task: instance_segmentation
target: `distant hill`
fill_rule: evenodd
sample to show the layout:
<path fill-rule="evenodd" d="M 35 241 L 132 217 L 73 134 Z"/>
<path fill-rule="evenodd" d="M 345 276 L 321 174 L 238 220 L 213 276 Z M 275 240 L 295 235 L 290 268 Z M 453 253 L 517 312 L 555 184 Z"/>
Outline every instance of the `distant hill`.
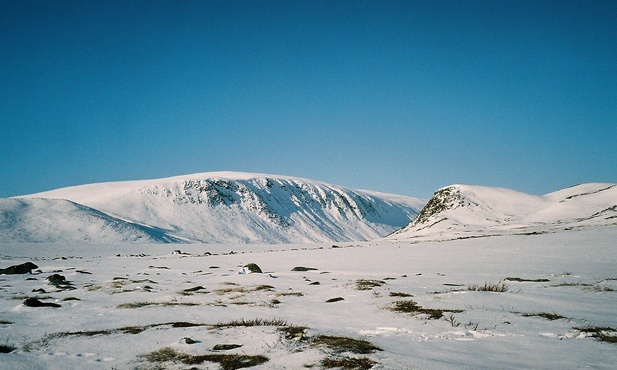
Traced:
<path fill-rule="evenodd" d="M 69 243 L 80 242 L 112 243 L 131 242 L 149 242 L 153 243 L 170 242 L 181 242 L 181 240 L 170 236 L 155 228 L 136 224 L 115 218 L 96 210 L 67 200 L 51 199 L 0 199 L 0 242 L 29 242 L 33 243 L 42 242 L 56 243 L 65 242 Z"/>
<path fill-rule="evenodd" d="M 453 185 L 437 190 L 418 216 L 407 226 L 389 236 L 390 239 L 441 240 L 495 235 L 544 233 L 560 230 L 571 230 L 587 227 L 617 225 L 617 184 L 597 183 L 589 183 L 568 188 L 542 196 L 537 196 L 502 188 L 462 185 Z"/>
<path fill-rule="evenodd" d="M 396 231 L 410 222 L 427 201 L 415 198 L 353 189 L 311 180 L 273 175 L 226 172 L 212 172 L 152 180 L 103 183 L 77 186 L 4 200 L 0 205 L 0 214 L 5 218 L 0 229 L 0 241 L 56 242 L 61 240 L 100 242 L 116 241 L 141 242 L 237 243 L 292 243 L 356 241 L 376 239 Z"/>

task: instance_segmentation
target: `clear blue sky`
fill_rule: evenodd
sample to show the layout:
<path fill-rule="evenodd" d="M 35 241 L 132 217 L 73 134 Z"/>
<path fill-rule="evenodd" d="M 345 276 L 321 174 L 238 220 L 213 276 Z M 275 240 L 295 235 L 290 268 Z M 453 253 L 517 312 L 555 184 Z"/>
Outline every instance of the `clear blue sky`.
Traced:
<path fill-rule="evenodd" d="M 539 195 L 582 182 L 617 182 L 617 1 L 498 1 L 333 1 L 100 1 L 56 1 L 0 0 L 0 198 L 93 182 L 157 178 L 199 172 L 226 170 L 270 173 L 316 179 L 350 187 L 429 198 L 438 187 L 459 183 L 506 187 Z"/>

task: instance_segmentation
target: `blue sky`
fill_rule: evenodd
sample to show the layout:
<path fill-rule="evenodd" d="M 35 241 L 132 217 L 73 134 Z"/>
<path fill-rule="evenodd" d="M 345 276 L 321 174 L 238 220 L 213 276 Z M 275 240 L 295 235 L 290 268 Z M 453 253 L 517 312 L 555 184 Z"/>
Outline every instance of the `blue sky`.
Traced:
<path fill-rule="evenodd" d="M 346 186 L 428 198 L 438 188 L 456 183 L 506 187 L 539 195 L 583 182 L 617 182 L 617 1 L 333 1 L 0 1 L 0 198 L 86 183 L 154 178 L 221 170 L 271 173 L 309 178 Z"/>

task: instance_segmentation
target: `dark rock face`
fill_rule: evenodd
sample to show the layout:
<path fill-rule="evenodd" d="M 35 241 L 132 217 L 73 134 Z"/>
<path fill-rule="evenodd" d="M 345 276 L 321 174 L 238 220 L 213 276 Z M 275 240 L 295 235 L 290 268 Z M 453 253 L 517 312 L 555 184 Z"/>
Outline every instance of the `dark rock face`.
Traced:
<path fill-rule="evenodd" d="M 440 189 L 434 193 L 434 195 L 411 223 L 404 228 L 404 231 L 412 227 L 422 224 L 427 223 L 431 217 L 448 210 L 457 208 L 466 205 L 466 204 L 461 195 L 460 188 L 456 186 L 452 186 Z"/>
<path fill-rule="evenodd" d="M 426 221 L 431 216 L 442 212 L 446 210 L 456 208 L 458 199 L 460 195 L 460 191 L 454 187 L 450 187 L 441 189 L 435 192 L 434 196 L 421 211 L 414 223 L 418 224 Z"/>
<path fill-rule="evenodd" d="M 4 269 L 0 269 L 0 275 L 5 274 L 21 274 L 32 273 L 32 270 L 38 268 L 38 266 L 31 262 L 27 262 L 25 263 L 11 266 Z"/>

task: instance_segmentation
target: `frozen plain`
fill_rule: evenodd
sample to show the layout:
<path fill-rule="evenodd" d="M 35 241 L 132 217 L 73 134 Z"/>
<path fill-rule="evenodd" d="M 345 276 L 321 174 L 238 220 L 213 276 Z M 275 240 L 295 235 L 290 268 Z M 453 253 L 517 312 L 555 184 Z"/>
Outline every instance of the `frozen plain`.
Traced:
<path fill-rule="evenodd" d="M 166 348 L 186 355 L 227 354 L 262 356 L 268 359 L 254 369 L 324 368 L 336 360 L 372 364 L 374 369 L 529 368 L 537 369 L 594 368 L 614 368 L 617 361 L 614 339 L 617 334 L 617 226 L 592 226 L 581 229 L 528 235 L 509 235 L 441 241 L 383 240 L 363 243 L 286 245 L 125 244 L 117 245 L 49 244 L 0 244 L 0 267 L 32 261 L 41 269 L 32 275 L 0 275 L 0 343 L 16 350 L 0 355 L 0 369 L 44 369 L 219 368 L 219 364 L 209 361 L 188 365 L 179 357 L 159 358 L 147 355 Z M 364 340 L 381 349 L 355 353 L 315 341 L 322 335 Z M 397 301 L 413 301 L 418 308 L 442 310 L 441 318 L 433 318 L 427 313 L 399 312 L 392 310 Z M 47 278 L 55 273 L 64 276 L 71 285 L 66 289 L 49 286 Z M 25 307 L 23 301 L 30 296 L 62 307 Z M 259 265 L 264 273 L 238 274 L 248 262 Z M 468 290 L 471 285 L 506 287 L 502 292 Z M 216 344 L 234 344 L 242 346 L 224 351 L 213 351 Z M 301 334 L 289 336 L 290 327 L 307 327 Z M 299 266 L 315 270 L 290 271 Z M 231 325 L 244 322 L 257 323 L 262 325 Z M 344 298 L 335 302 L 325 302 L 333 298 Z"/>

